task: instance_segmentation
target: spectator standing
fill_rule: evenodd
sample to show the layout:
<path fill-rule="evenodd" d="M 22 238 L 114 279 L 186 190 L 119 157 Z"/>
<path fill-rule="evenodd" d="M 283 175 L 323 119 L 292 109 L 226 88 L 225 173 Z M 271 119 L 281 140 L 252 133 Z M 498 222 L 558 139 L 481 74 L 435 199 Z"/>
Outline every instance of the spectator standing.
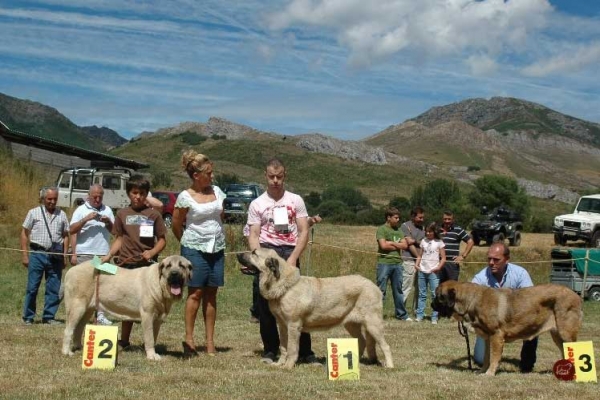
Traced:
<path fill-rule="evenodd" d="M 378 228 L 376 232 L 376 238 L 378 245 L 378 250 L 376 280 L 385 300 L 388 279 L 390 282 L 395 308 L 395 318 L 399 320 L 412 321 L 406 310 L 404 301 L 402 284 L 403 282 L 403 262 L 400 253 L 414 244 L 414 239 L 404 236 L 403 232 L 399 228 L 400 212 L 395 208 L 388 208 L 385 213 L 386 223 Z"/>
<path fill-rule="evenodd" d="M 212 356 L 216 355 L 216 348 L 214 344 L 214 337 L 217 309 L 217 288 L 224 286 L 224 261 L 225 235 L 223 227 L 223 202 L 226 196 L 219 187 L 212 185 L 213 175 L 213 164 L 208 157 L 191 149 L 183 154 L 181 162 L 184 170 L 192 181 L 190 187 L 179 194 L 174 208 L 172 230 L 181 245 L 181 255 L 189 260 L 193 267 L 192 278 L 188 284 L 188 295 L 185 306 L 185 340 L 182 344 L 185 356 L 197 355 L 194 337 L 194 327 L 198 311 L 201 305 L 205 328 L 205 348 L 208 355 Z"/>
<path fill-rule="evenodd" d="M 509 263 L 510 257 L 510 248 L 504 243 L 493 243 L 489 248 L 487 257 L 488 261 L 488 266 L 481 270 L 472 280 L 473 283 L 492 288 L 502 288 L 519 289 L 533 286 L 533 283 L 527 271 L 522 267 L 515 264 Z M 527 374 L 533 370 L 536 360 L 536 354 L 538 342 L 538 337 L 531 340 L 524 340 L 523 343 L 520 356 L 520 371 Z M 483 364 L 485 344 L 483 338 L 477 337 L 474 356 L 475 362 L 481 365 Z"/>
<path fill-rule="evenodd" d="M 450 210 L 443 211 L 443 231 L 441 237 L 445 244 L 446 256 L 446 262 L 438 274 L 440 284 L 448 280 L 454 280 L 458 282 L 460 270 L 460 264 L 469 254 L 474 244 L 473 240 L 465 230 L 459 226 L 455 225 L 454 218 L 454 213 Z M 466 243 L 466 248 L 461 255 L 460 249 L 461 241 Z"/>
<path fill-rule="evenodd" d="M 60 324 L 55 318 L 60 302 L 59 293 L 61 282 L 62 271 L 65 265 L 68 245 L 69 226 L 66 214 L 55 206 L 59 197 L 57 187 L 43 188 L 40 193 L 42 205 L 29 210 L 23 223 L 20 238 L 20 244 L 22 252 L 22 264 L 28 271 L 28 277 L 22 318 L 25 325 L 32 325 L 36 312 L 36 300 L 40 284 L 44 275 L 46 280 L 44 306 L 42 317 L 42 323 L 51 325 Z"/>
<path fill-rule="evenodd" d="M 269 248 L 274 250 L 291 265 L 300 266 L 299 259 L 308 242 L 308 216 L 305 204 L 302 198 L 298 195 L 285 190 L 284 182 L 286 177 L 286 170 L 284 165 L 279 159 L 273 158 L 266 164 L 265 175 L 267 182 L 267 191 L 251 202 L 248 212 L 248 224 L 250 228 L 248 240 L 251 251 L 261 248 Z M 280 345 L 280 341 L 275 318 L 269 308 L 268 301 L 259 294 L 258 305 L 260 331 L 263 347 L 262 362 L 272 363 L 276 360 Z M 299 361 L 316 365 L 317 361 L 311 347 L 311 335 L 303 331 L 300 336 Z"/>
<path fill-rule="evenodd" d="M 417 279 L 417 272 L 415 268 L 416 259 L 419 255 L 419 248 L 421 241 L 425 238 L 424 225 L 424 211 L 422 207 L 416 206 L 411 210 L 410 219 L 402 224 L 400 228 L 405 236 L 414 239 L 415 243 L 407 249 L 402 251 L 403 261 L 403 279 L 402 288 L 405 307 L 410 293 L 416 288 L 413 298 L 413 310 L 416 310 L 418 294 Z"/>
<path fill-rule="evenodd" d="M 92 259 L 95 256 L 102 257 L 109 253 L 110 245 L 110 233 L 112 230 L 115 218 L 112 209 L 108 206 L 103 204 L 104 190 L 100 184 L 95 184 L 90 187 L 86 202 L 77 208 L 73 214 L 70 225 L 71 243 L 71 265 L 76 265 Z M 101 310 L 97 310 L 97 322 L 101 325 L 112 325 Z"/>
<path fill-rule="evenodd" d="M 166 227 L 160 213 L 146 205 L 147 196 L 150 189 L 150 184 L 144 177 L 131 177 L 126 186 L 127 194 L 130 200 L 130 206 L 118 211 L 115 219 L 113 231 L 115 238 L 110 248 L 109 253 L 102 258 L 101 262 L 112 262 L 113 256 L 117 256 L 116 264 L 123 268 L 132 269 L 148 266 L 157 261 L 158 255 L 164 248 L 166 244 Z M 123 349 L 130 345 L 129 340 L 134 321 L 123 321 L 119 343 Z"/>
<path fill-rule="evenodd" d="M 419 286 L 418 301 L 416 312 L 416 321 L 421 322 L 424 317 L 424 311 L 427 298 L 428 288 L 433 299 L 436 289 L 439 283 L 439 279 L 436 273 L 442 268 L 446 261 L 445 246 L 439 235 L 437 224 L 434 222 L 427 226 L 425 230 L 425 237 L 421 242 L 418 257 L 416 261 L 416 268 L 418 271 L 418 282 Z M 438 312 L 432 309 L 431 324 L 437 324 L 438 318 Z"/>

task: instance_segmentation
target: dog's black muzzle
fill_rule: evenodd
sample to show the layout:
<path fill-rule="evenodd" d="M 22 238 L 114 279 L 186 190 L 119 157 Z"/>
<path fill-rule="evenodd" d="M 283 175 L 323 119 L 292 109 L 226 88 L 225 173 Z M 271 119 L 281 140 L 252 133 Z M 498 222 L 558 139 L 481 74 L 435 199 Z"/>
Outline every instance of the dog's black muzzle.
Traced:
<path fill-rule="evenodd" d="M 185 278 L 184 274 L 180 271 L 174 270 L 176 271 L 170 271 L 167 278 L 167 283 L 172 287 L 183 287 L 185 283 Z"/>
<path fill-rule="evenodd" d="M 445 303 L 441 297 L 436 294 L 435 298 L 434 299 L 431 304 L 432 309 L 438 312 L 438 316 L 441 317 L 445 317 L 450 318 L 454 312 L 454 311 L 453 307 Z"/>

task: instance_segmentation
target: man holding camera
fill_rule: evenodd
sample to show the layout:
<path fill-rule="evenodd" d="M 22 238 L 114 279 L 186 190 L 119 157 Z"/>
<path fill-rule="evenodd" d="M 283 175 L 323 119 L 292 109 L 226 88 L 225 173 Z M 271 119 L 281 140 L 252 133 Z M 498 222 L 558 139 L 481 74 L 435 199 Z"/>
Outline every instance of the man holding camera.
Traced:
<path fill-rule="evenodd" d="M 25 325 L 32 325 L 36 312 L 36 300 L 39 288 L 43 277 L 46 277 L 45 299 L 44 310 L 42 316 L 42 323 L 52 325 L 61 324 L 54 319 L 60 303 L 59 294 L 62 273 L 65 263 L 66 252 L 68 245 L 69 224 L 66 214 L 56 207 L 58 196 L 58 191 L 56 187 L 42 189 L 40 195 L 43 205 L 30 209 L 23 223 L 20 238 L 23 266 L 28 269 L 28 278 L 22 318 Z"/>
<path fill-rule="evenodd" d="M 74 265 L 90 260 L 96 255 L 100 257 L 108 254 L 110 246 L 110 233 L 112 229 L 114 221 L 114 215 L 112 209 L 102 203 L 104 192 L 102 186 L 98 184 L 94 184 L 89 189 L 87 202 L 77 208 L 73 214 L 70 226 L 72 253 L 70 263 Z M 97 322 L 102 325 L 111 325 L 112 323 L 106 318 L 101 310 L 97 311 Z"/>

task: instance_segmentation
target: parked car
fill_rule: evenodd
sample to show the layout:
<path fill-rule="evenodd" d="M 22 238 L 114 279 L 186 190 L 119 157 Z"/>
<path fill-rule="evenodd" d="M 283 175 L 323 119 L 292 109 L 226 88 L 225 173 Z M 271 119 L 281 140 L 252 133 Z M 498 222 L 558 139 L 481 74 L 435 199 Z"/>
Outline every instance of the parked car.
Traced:
<path fill-rule="evenodd" d="M 521 242 L 521 232 L 523 228 L 523 224 L 521 220 L 521 216 L 517 213 L 505 207 L 498 207 L 489 212 L 486 207 L 482 207 L 481 213 L 483 218 L 473 221 L 471 235 L 475 244 L 478 247 L 483 240 L 489 245 L 495 242 L 502 242 L 508 238 L 510 246 L 519 246 Z"/>
<path fill-rule="evenodd" d="M 600 194 L 582 196 L 579 200 L 572 214 L 559 215 L 554 218 L 553 231 L 555 244 L 565 246 L 568 240 L 575 241 L 580 240 L 584 240 L 589 247 L 600 247 Z"/>
<path fill-rule="evenodd" d="M 163 217 L 166 227 L 170 228 L 172 224 L 172 219 L 174 207 L 177 198 L 180 192 L 172 191 L 152 191 L 152 196 L 160 200 L 163 204 Z"/>
<path fill-rule="evenodd" d="M 131 203 L 126 192 L 126 184 L 132 174 L 131 170 L 124 168 L 68 168 L 60 171 L 56 184 L 59 190 L 57 202 L 57 206 L 65 208 L 76 207 L 82 204 L 86 201 L 91 184 L 100 184 L 104 189 L 104 194 L 103 203 L 115 210 L 127 207 Z"/>
<path fill-rule="evenodd" d="M 227 197 L 224 202 L 224 213 L 226 222 L 246 223 L 248 207 L 250 202 L 262 194 L 263 190 L 261 186 L 257 184 L 229 184 L 223 189 Z"/>

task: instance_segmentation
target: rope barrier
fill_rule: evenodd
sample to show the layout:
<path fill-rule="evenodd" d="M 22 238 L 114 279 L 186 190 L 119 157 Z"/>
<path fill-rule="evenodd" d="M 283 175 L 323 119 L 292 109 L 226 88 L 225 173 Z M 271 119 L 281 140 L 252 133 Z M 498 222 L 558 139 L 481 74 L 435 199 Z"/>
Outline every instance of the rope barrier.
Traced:
<path fill-rule="evenodd" d="M 582 260 L 586 260 L 591 263 L 600 263 L 600 262 L 586 257 L 580 257 L 582 258 L 557 259 L 530 261 L 514 262 L 520 265 L 525 264 L 533 264 L 559 262 L 572 262 Z M 360 253 L 374 255 L 386 255 L 381 253 L 356 249 L 348 247 L 332 245 L 311 241 L 307 243 L 308 246 L 317 245 L 319 246 Z M 51 255 L 59 255 L 72 256 L 72 253 L 63 253 L 49 252 L 34 250 L 24 250 L 7 247 L 0 247 L 0 250 L 4 250 L 31 253 L 39 253 Z M 248 253 L 250 250 L 242 250 L 240 251 L 232 251 L 223 253 L 226 255 L 234 255 Z M 470 262 L 462 261 L 461 264 L 474 264 L 481 265 L 482 261 L 472 261 Z M 77 255 L 94 255 L 92 254 L 88 254 L 80 253 Z M 167 256 L 160 256 L 159 259 L 163 259 Z M 410 259 L 415 260 L 415 257 Z"/>

